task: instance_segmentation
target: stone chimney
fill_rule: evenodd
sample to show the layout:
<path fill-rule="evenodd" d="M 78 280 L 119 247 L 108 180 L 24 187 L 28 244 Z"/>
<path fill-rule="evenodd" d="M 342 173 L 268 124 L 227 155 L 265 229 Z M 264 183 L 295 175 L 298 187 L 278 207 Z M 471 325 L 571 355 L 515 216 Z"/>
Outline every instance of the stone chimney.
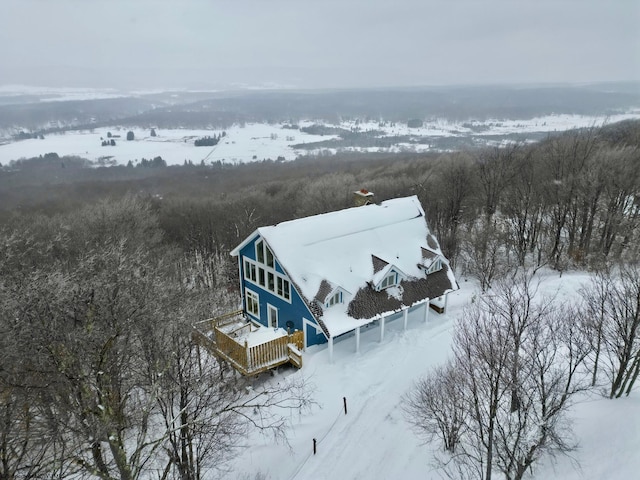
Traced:
<path fill-rule="evenodd" d="M 371 204 L 373 203 L 374 194 L 363 188 L 358 191 L 352 192 L 354 193 L 353 197 L 355 206 L 361 206 Z"/>

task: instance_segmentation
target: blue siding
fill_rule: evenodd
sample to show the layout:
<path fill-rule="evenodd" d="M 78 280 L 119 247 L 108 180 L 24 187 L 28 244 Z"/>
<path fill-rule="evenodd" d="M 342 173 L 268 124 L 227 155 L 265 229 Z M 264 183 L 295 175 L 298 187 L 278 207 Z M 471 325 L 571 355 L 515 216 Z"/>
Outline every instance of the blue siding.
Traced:
<path fill-rule="evenodd" d="M 256 261 L 255 243 L 262 237 L 257 236 L 240 250 L 238 257 L 240 264 L 241 279 L 240 277 L 241 294 L 244 300 L 246 287 L 259 295 L 260 318 L 258 319 L 246 311 L 246 304 L 243 300 L 243 308 L 248 316 L 258 321 L 263 325 L 268 326 L 267 303 L 278 309 L 278 327 L 287 330 L 287 322 L 292 322 L 294 330 L 303 331 L 303 317 L 315 324 L 315 319 L 291 283 L 291 293 L 289 302 L 254 283 L 245 279 L 244 264 L 244 257 Z M 307 346 L 326 342 L 327 340 L 323 333 L 316 334 L 315 329 L 307 325 Z M 284 271 L 275 257 L 274 260 L 275 271 L 284 275 Z"/>

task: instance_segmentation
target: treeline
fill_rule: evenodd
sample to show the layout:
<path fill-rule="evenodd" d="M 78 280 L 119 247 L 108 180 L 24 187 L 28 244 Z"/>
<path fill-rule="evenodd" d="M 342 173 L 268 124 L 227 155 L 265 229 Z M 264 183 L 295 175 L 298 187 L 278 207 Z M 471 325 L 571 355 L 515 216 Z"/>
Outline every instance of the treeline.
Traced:
<path fill-rule="evenodd" d="M 258 428 L 277 436 L 282 435 L 288 411 L 306 407 L 310 395 L 301 383 L 240 380 L 213 357 L 203 353 L 191 338 L 192 324 L 232 309 L 235 298 L 227 294 L 224 266 L 228 258 L 185 254 L 164 242 L 157 215 L 149 201 L 129 196 L 120 200 L 101 202 L 64 214 L 50 216 L 34 215 L 16 219 L 0 228 L 0 471 L 2 479 L 77 478 L 125 479 L 156 478 L 204 479 L 223 468 L 250 428 Z M 276 404 L 284 416 L 268 411 Z"/>
<path fill-rule="evenodd" d="M 222 137 L 226 136 L 226 132 L 222 132 L 221 134 L 210 136 L 205 136 L 195 140 L 194 142 L 194 146 L 213 146 L 217 145 Z"/>
<path fill-rule="evenodd" d="M 418 195 L 444 251 L 462 273 L 479 276 L 486 289 L 496 273 L 515 265 L 546 264 L 561 271 L 574 264 L 581 267 L 638 254 L 638 206 L 640 122 L 630 121 L 604 127 L 565 132 L 535 144 L 512 143 L 507 146 L 440 154 L 344 154 L 326 157 L 305 157 L 292 162 L 260 162 L 238 165 L 176 166 L 153 169 L 133 169 L 122 166 L 96 169 L 70 168 L 79 162 L 53 163 L 48 167 L 40 165 L 29 170 L 0 170 L 0 194 L 5 218 L 20 204 L 20 212 L 44 210 L 52 213 L 110 196 L 120 196 L 132 191 L 163 199 L 156 206 L 166 240 L 186 251 L 227 252 L 257 226 L 351 206 L 351 192 L 363 187 L 375 192 L 377 200 L 412 194 Z"/>
<path fill-rule="evenodd" d="M 225 185 L 225 195 L 175 196 L 166 199 L 160 209 L 161 220 L 167 237 L 189 249 L 229 250 L 257 226 L 351 206 L 351 191 L 364 187 L 374 192 L 378 200 L 416 193 L 426 210 L 429 223 L 439 238 L 442 249 L 462 273 L 479 276 L 484 288 L 489 288 L 495 275 L 516 266 L 547 265 L 561 271 L 572 266 L 595 267 L 603 262 L 638 256 L 640 242 L 638 238 L 640 223 L 639 122 L 628 122 L 600 129 L 594 128 L 564 133 L 533 145 L 510 144 L 505 147 L 394 160 L 346 161 L 341 165 L 333 164 L 334 172 L 323 171 L 323 160 L 301 160 L 285 165 L 271 164 L 243 166 L 228 176 L 221 172 Z M 261 178 L 259 185 L 241 176 L 241 172 Z"/>

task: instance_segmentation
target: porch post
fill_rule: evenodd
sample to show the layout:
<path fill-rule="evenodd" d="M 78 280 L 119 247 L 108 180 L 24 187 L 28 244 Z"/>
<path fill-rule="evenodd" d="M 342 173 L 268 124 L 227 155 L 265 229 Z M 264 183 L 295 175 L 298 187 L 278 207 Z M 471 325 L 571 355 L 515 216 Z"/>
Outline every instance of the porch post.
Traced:
<path fill-rule="evenodd" d="M 360 353 L 360 326 L 358 326 L 355 331 L 356 345 L 356 353 Z"/>
<path fill-rule="evenodd" d="M 307 326 L 306 319 L 303 318 L 303 351 L 306 351 L 307 339 Z"/>
<path fill-rule="evenodd" d="M 403 320 L 404 324 L 403 327 L 406 332 L 407 328 L 408 314 L 409 307 L 406 307 L 403 311 Z"/>
<path fill-rule="evenodd" d="M 425 303 L 425 323 L 427 323 L 428 322 L 430 306 L 430 300 L 428 297 Z"/>
<path fill-rule="evenodd" d="M 383 341 L 384 337 L 385 318 L 382 314 L 381 316 L 380 323 L 380 343 Z"/>
<path fill-rule="evenodd" d="M 333 348 L 334 346 L 333 341 L 333 337 L 329 337 L 328 343 L 329 355 L 329 359 L 330 363 L 333 363 Z"/>
<path fill-rule="evenodd" d="M 443 313 L 445 313 L 447 312 L 448 300 L 448 294 L 446 294 L 445 297 L 445 301 L 444 306 Z"/>

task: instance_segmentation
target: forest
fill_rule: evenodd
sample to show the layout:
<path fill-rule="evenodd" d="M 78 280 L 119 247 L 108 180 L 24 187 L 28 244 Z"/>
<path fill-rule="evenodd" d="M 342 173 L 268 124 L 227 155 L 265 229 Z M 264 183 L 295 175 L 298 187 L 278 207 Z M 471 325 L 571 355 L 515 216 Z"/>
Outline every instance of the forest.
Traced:
<path fill-rule="evenodd" d="M 376 201 L 417 194 L 443 250 L 459 277 L 476 277 L 482 290 L 494 293 L 465 312 L 465 327 L 455 331 L 453 362 L 419 381 L 407 400 L 419 433 L 442 443 L 442 465 L 455 468 L 453 478 L 491 478 L 492 470 L 520 479 L 543 452 L 570 450 L 557 426 L 573 392 L 606 384 L 609 398 L 630 394 L 640 370 L 640 286 L 637 281 L 640 243 L 640 121 L 626 122 L 554 134 L 539 142 L 426 154 L 351 154 L 334 157 L 303 157 L 291 162 L 268 161 L 239 165 L 86 168 L 83 158 L 54 157 L 23 160 L 0 169 L 0 479 L 55 478 L 149 478 L 194 480 L 222 474 L 248 429 L 257 428 L 284 440 L 288 413 L 312 406 L 311 388 L 300 381 L 260 381 L 247 391 L 247 382 L 201 352 L 190 335 L 193 323 L 238 307 L 237 268 L 228 253 L 257 227 L 352 206 L 352 192 L 363 187 L 375 193 Z M 535 304 L 530 272 L 545 266 L 561 273 L 573 268 L 594 272 L 593 292 L 584 296 L 589 316 L 545 302 Z M 506 413 L 519 414 L 519 431 Z M 506 332 L 499 338 L 487 339 L 488 332 Z M 573 320 L 587 317 L 594 320 L 582 326 Z M 538 440 L 525 445 L 521 440 L 528 436 Z M 523 391 L 543 392 L 535 398 Z M 539 373 L 554 371 L 554 378 Z"/>

